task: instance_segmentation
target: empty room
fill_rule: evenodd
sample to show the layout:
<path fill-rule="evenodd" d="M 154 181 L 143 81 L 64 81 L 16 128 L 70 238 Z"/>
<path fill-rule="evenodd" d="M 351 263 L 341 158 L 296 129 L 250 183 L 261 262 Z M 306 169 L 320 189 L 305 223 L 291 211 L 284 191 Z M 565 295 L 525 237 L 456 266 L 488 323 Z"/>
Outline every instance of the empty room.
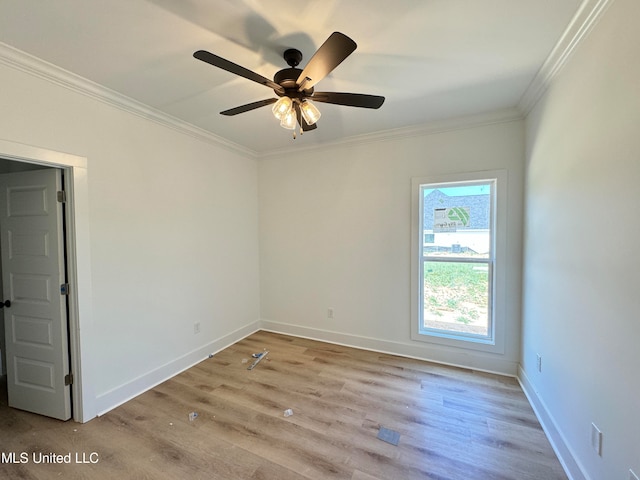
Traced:
<path fill-rule="evenodd" d="M 634 215 L 640 207 L 640 3 L 635 0 L 351 0 L 319 1 L 187 0 L 0 0 L 0 475 L 4 478 L 368 479 L 637 480 L 640 473 L 640 298 L 637 294 L 640 228 Z"/>

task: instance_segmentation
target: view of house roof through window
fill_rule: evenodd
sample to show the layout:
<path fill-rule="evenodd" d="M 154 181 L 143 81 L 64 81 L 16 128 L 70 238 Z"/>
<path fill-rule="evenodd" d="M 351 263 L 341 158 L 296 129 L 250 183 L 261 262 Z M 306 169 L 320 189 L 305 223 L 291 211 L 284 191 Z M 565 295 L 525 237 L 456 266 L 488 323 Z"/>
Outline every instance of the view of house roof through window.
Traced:
<path fill-rule="evenodd" d="M 463 185 L 459 184 L 424 185 L 421 190 L 422 206 L 422 274 L 423 314 L 420 329 L 424 334 L 446 332 L 450 334 L 487 338 L 491 336 L 491 275 L 492 263 L 491 240 L 491 183 Z"/>

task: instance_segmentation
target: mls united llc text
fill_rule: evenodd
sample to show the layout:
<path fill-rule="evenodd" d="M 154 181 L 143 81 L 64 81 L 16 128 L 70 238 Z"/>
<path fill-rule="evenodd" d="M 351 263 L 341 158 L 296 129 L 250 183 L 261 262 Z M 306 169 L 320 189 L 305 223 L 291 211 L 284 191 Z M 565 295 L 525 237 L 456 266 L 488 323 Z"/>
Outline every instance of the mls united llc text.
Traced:
<path fill-rule="evenodd" d="M 37 464 L 95 464 L 99 462 L 99 454 L 96 452 L 87 453 L 87 452 L 71 452 L 64 454 L 36 452 L 0 452 L 0 463 L 5 464 L 26 464 L 30 463 Z"/>

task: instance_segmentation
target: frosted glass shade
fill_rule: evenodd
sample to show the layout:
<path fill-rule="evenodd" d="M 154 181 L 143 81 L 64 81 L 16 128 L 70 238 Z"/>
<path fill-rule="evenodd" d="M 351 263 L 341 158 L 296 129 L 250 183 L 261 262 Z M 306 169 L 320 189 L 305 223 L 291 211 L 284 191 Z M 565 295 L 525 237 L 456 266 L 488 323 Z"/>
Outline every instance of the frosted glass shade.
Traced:
<path fill-rule="evenodd" d="M 320 118 L 321 114 L 317 107 L 308 100 L 306 100 L 301 103 L 300 107 L 302 115 L 308 125 L 312 125 L 316 123 Z"/>
<path fill-rule="evenodd" d="M 288 112 L 281 118 L 280 124 L 283 128 L 291 130 L 295 129 L 297 120 L 296 113 L 294 108 L 290 108 Z"/>
<path fill-rule="evenodd" d="M 272 111 L 275 117 L 280 120 L 292 109 L 293 104 L 292 100 L 288 97 L 284 96 L 277 101 L 272 108 Z"/>

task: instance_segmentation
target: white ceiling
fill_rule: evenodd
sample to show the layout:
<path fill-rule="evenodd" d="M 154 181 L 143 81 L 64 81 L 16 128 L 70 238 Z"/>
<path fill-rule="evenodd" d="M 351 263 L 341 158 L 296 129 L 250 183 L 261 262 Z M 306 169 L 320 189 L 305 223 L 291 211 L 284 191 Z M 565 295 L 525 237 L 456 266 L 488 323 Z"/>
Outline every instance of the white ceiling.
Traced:
<path fill-rule="evenodd" d="M 0 42 L 85 78 L 167 114 L 258 153 L 342 141 L 351 137 L 515 107 L 580 7 L 582 0 L 175 0 L 0 0 Z M 379 111 L 318 103 L 322 116 L 317 129 L 293 140 L 290 132 L 279 127 L 268 106 L 232 117 L 218 115 L 221 110 L 276 96 L 270 89 L 197 60 L 191 54 L 202 48 L 269 78 L 286 66 L 281 52 L 292 47 L 303 51 L 302 68 L 333 30 L 346 34 L 358 44 L 356 51 L 316 86 L 318 90 L 361 93 L 386 96 L 386 101 Z"/>

